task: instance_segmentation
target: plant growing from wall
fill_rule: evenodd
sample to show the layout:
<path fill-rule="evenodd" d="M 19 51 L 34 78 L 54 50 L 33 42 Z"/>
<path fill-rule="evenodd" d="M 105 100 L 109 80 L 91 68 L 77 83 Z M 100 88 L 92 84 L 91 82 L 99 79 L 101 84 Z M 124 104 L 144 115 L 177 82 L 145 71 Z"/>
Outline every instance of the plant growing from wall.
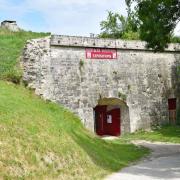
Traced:
<path fill-rule="evenodd" d="M 99 93 L 99 99 L 102 99 L 102 94 Z"/>
<path fill-rule="evenodd" d="M 131 85 L 128 85 L 128 89 L 130 92 L 131 88 Z"/>
<path fill-rule="evenodd" d="M 116 75 L 117 75 L 117 71 L 113 71 L 113 74 Z"/>
<path fill-rule="evenodd" d="M 81 59 L 80 58 L 79 67 L 80 71 L 82 71 L 82 69 L 84 66 L 84 61 Z"/>
<path fill-rule="evenodd" d="M 127 97 L 128 96 L 120 92 L 118 92 L 118 97 L 124 101 L 126 101 Z"/>

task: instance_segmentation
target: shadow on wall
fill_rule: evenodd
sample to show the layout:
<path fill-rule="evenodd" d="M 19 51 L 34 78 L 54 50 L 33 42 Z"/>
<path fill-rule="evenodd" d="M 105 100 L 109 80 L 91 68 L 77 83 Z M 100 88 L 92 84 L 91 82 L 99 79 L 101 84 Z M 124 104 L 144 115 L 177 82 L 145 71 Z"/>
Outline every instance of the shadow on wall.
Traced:
<path fill-rule="evenodd" d="M 151 118 L 151 128 L 155 128 L 159 126 L 169 124 L 168 113 L 168 99 L 170 95 L 172 90 L 171 89 L 168 84 L 167 80 L 164 77 L 162 80 L 162 99 L 161 101 L 157 101 L 152 104 L 150 108 L 150 112 L 149 114 Z"/>
<path fill-rule="evenodd" d="M 175 62 L 173 67 L 172 65 L 172 76 L 171 74 L 173 88 L 175 92 L 175 95 L 177 99 L 177 124 L 180 125 L 180 54 L 176 54 L 174 55 L 175 57 Z"/>
<path fill-rule="evenodd" d="M 158 102 L 154 102 L 152 106 L 151 107 L 149 115 L 150 115 L 151 119 L 151 125 L 150 123 L 151 128 L 157 128 L 159 126 L 168 124 L 168 119 L 167 121 L 168 113 L 168 107 L 166 106 L 167 102 L 167 100 L 165 97 L 162 101 Z M 163 111 L 164 109 L 164 113 Z"/>
<path fill-rule="evenodd" d="M 152 128 L 155 127 L 162 125 L 169 124 L 169 118 L 168 120 L 169 114 L 169 112 L 167 104 L 168 104 L 168 98 L 169 100 L 172 95 L 174 99 L 175 97 L 177 101 L 176 114 L 176 124 L 180 125 L 180 54 L 176 54 L 174 56 L 175 58 L 175 62 L 173 66 L 171 68 L 171 78 L 172 86 L 171 88 L 169 87 L 166 79 L 163 79 L 163 90 L 163 97 L 162 101 L 156 102 L 153 104 L 152 105 L 150 110 L 151 122 L 151 126 Z"/>

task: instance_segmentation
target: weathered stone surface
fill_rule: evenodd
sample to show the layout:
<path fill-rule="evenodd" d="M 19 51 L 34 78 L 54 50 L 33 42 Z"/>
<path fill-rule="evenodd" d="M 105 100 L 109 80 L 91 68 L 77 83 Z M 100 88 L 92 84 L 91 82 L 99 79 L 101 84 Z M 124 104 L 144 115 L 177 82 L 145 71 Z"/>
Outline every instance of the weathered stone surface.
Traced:
<path fill-rule="evenodd" d="M 180 47 L 172 43 L 165 53 L 156 53 L 145 49 L 145 43 L 137 41 L 108 40 L 82 37 L 58 36 L 53 36 L 42 39 L 28 41 L 25 48 L 23 61 L 24 71 L 24 80 L 28 82 L 29 87 L 35 89 L 36 94 L 41 95 L 45 98 L 61 104 L 68 108 L 80 116 L 84 125 L 93 131 L 94 129 L 93 108 L 97 105 L 100 98 L 114 98 L 119 99 L 120 94 L 125 95 L 128 108 L 123 110 L 124 114 L 122 118 L 122 129 L 123 133 L 131 131 L 132 132 L 138 129 L 149 129 L 152 123 L 159 121 L 166 124 L 168 121 L 168 98 L 176 96 L 174 85 L 176 80 L 173 74 L 173 67 L 180 62 Z M 97 47 L 116 48 L 117 52 L 118 58 L 113 60 L 98 60 L 86 59 L 85 50 L 86 47 Z"/>

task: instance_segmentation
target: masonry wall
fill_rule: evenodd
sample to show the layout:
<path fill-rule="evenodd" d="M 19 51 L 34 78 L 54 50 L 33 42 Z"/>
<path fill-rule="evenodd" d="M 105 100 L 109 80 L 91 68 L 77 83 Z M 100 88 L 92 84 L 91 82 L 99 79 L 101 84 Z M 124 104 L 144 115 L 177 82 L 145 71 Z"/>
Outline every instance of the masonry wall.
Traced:
<path fill-rule="evenodd" d="M 129 109 L 130 128 L 126 128 L 126 122 L 123 122 L 123 133 L 131 131 L 132 132 L 138 129 L 149 129 L 151 125 L 160 121 L 162 123 L 168 123 L 168 112 L 167 101 L 169 97 L 175 97 L 175 87 L 173 83 L 175 78 L 173 75 L 173 68 L 177 62 L 180 62 L 179 46 L 172 45 L 163 53 L 156 53 L 146 50 L 144 42 L 134 41 L 108 40 L 80 37 L 57 36 L 53 36 L 42 39 L 28 41 L 24 51 L 23 65 L 24 69 L 24 80 L 28 83 L 29 87 L 34 88 L 36 93 L 46 99 L 48 99 L 63 105 L 79 115 L 84 125 L 88 128 L 93 131 L 94 129 L 93 108 L 97 105 L 100 98 L 114 98 L 121 99 L 120 94 L 126 95 L 126 102 Z M 104 60 L 86 59 L 85 52 L 86 47 L 116 48 L 117 52 L 118 58 L 113 60 Z"/>

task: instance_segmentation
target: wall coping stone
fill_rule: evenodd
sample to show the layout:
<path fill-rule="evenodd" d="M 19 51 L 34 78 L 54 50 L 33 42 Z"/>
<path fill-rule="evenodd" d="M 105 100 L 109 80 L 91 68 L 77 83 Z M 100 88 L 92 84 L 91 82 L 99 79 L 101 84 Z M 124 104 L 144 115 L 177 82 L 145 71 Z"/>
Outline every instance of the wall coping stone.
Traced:
<path fill-rule="evenodd" d="M 108 39 L 96 38 L 77 36 L 56 35 L 52 35 L 51 38 L 50 45 L 52 46 L 56 46 L 75 47 L 82 47 L 101 48 L 120 49 L 127 50 L 131 50 L 148 51 L 152 51 L 152 49 L 147 49 L 146 46 L 146 42 L 137 40 L 130 40 L 112 39 Z M 180 44 L 176 43 L 172 43 L 164 50 L 167 52 L 180 52 Z"/>

